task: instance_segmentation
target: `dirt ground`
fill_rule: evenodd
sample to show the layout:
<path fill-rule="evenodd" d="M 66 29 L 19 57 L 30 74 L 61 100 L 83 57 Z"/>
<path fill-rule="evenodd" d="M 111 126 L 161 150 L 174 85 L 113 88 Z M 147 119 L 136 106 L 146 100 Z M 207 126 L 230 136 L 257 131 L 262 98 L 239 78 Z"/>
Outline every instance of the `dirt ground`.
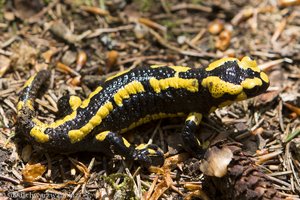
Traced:
<path fill-rule="evenodd" d="M 173 0 L 64 0 L 0 0 L 0 199 L 159 199 L 300 199 L 300 144 L 300 119 L 300 0 L 232 0 L 212 0 L 208 1 L 194 0 L 185 1 Z M 198 131 L 199 137 L 206 148 L 212 147 L 211 155 L 218 158 L 217 163 L 229 161 L 227 174 L 222 178 L 212 177 L 208 171 L 216 164 L 209 163 L 203 170 L 203 163 L 183 152 L 178 137 L 184 122 L 183 118 L 166 119 L 148 123 L 125 134 L 129 141 L 137 144 L 151 140 L 160 146 L 168 158 L 163 167 L 147 169 L 141 168 L 138 164 L 123 160 L 120 156 L 108 157 L 101 154 L 85 152 L 68 155 L 41 152 L 15 135 L 18 95 L 26 80 L 40 70 L 51 69 L 50 88 L 35 102 L 40 120 L 52 122 L 57 116 L 57 100 L 65 94 L 75 94 L 84 99 L 101 82 L 117 72 L 143 65 L 163 64 L 168 65 L 180 65 L 198 68 L 205 67 L 214 60 L 227 56 L 241 58 L 248 55 L 256 60 L 260 68 L 268 74 L 271 84 L 266 93 L 253 99 L 242 101 L 216 111 L 205 118 Z"/>

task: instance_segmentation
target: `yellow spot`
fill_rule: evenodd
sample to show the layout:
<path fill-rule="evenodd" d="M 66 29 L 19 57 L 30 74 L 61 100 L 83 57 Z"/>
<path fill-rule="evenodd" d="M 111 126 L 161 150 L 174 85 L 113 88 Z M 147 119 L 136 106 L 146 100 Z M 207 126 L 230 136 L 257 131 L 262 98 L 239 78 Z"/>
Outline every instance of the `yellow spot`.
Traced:
<path fill-rule="evenodd" d="M 238 61 L 238 65 L 244 69 L 251 69 L 251 70 L 256 72 L 260 72 L 260 70 L 258 66 L 257 65 L 256 61 L 251 59 L 250 57 L 246 56 L 244 57 L 243 57 L 241 61 Z"/>
<path fill-rule="evenodd" d="M 162 64 L 158 64 L 156 65 L 152 65 L 149 67 L 154 69 L 157 68 L 166 67 L 166 65 Z"/>
<path fill-rule="evenodd" d="M 82 140 L 87 135 L 97 126 L 100 125 L 100 124 L 105 117 L 113 110 L 113 106 L 111 102 L 108 102 L 106 103 L 98 109 L 97 113 L 83 126 L 78 130 L 73 130 L 69 131 L 68 135 L 69 135 L 72 144 L 73 143 L 78 142 Z"/>
<path fill-rule="evenodd" d="M 219 108 L 221 108 L 229 105 L 233 103 L 233 101 L 229 100 L 227 100 L 218 105 Z"/>
<path fill-rule="evenodd" d="M 111 131 L 106 131 L 102 132 L 98 134 L 97 134 L 95 138 L 100 141 L 104 141 L 107 136 L 110 132 Z"/>
<path fill-rule="evenodd" d="M 119 89 L 114 95 L 114 99 L 115 103 L 119 106 L 120 106 L 124 105 L 122 103 L 123 99 L 127 99 L 131 97 L 129 96 L 132 95 L 139 93 L 145 92 L 145 90 L 141 82 L 135 81 L 133 81 L 131 82 L 123 87 L 124 88 Z"/>
<path fill-rule="evenodd" d="M 243 87 L 240 85 L 236 85 L 232 83 L 226 82 L 220 79 L 219 77 L 215 76 L 211 76 L 206 78 L 202 80 L 202 86 L 209 89 L 209 91 L 214 98 L 218 98 L 222 97 L 225 93 L 227 93 L 231 95 L 237 95 L 243 91 Z"/>
<path fill-rule="evenodd" d="M 129 148 L 131 146 L 129 142 L 124 138 L 122 138 L 124 145 Z"/>
<path fill-rule="evenodd" d="M 210 64 L 205 70 L 207 71 L 211 71 L 221 66 L 226 62 L 231 61 L 236 61 L 238 65 L 239 66 L 244 69 L 250 69 L 256 72 L 260 72 L 260 70 L 258 66 L 257 65 L 256 61 L 251 59 L 250 57 L 247 56 L 243 57 L 241 61 L 240 61 L 236 58 L 223 58 L 216 61 Z"/>
<path fill-rule="evenodd" d="M 246 89 L 251 89 L 255 87 L 256 86 L 261 86 L 262 84 L 262 80 L 256 77 L 252 79 L 248 78 L 243 81 L 242 80 L 241 86 Z"/>
<path fill-rule="evenodd" d="M 172 69 L 176 72 L 174 76 L 177 77 L 178 77 L 180 72 L 186 72 L 192 68 L 181 66 L 170 66 L 168 67 Z"/>
<path fill-rule="evenodd" d="M 89 94 L 88 98 L 83 101 L 80 107 L 82 108 L 86 108 L 89 104 L 92 97 L 93 97 L 100 92 L 103 88 L 100 86 L 98 87 L 97 87 L 94 91 Z"/>
<path fill-rule="evenodd" d="M 131 70 L 132 69 L 129 69 L 125 70 L 116 74 L 116 75 L 109 77 L 105 80 L 105 82 L 113 79 L 120 76 L 125 74 Z"/>
<path fill-rule="evenodd" d="M 197 92 L 198 90 L 198 83 L 197 79 L 187 79 L 176 77 L 167 78 L 159 80 L 153 77 L 149 80 L 151 86 L 156 93 L 160 93 L 162 91 L 160 90 L 165 90 L 171 87 L 171 88 L 180 89 L 180 88 L 185 89 L 191 92 Z"/>
<path fill-rule="evenodd" d="M 72 110 L 74 111 L 75 110 L 80 106 L 82 102 L 80 98 L 76 96 L 70 96 L 69 102 L 69 106 L 70 105 Z"/>
<path fill-rule="evenodd" d="M 223 65 L 225 62 L 230 61 L 238 61 L 238 59 L 234 58 L 223 58 L 221 59 L 220 59 L 216 61 L 215 61 L 210 64 L 209 65 L 205 70 L 207 71 L 211 71 Z"/>
<path fill-rule="evenodd" d="M 145 117 L 141 118 L 137 121 L 128 126 L 128 127 L 121 130 L 121 133 L 123 133 L 134 128 L 146 123 L 150 122 L 151 121 L 160 119 L 165 118 L 178 117 L 185 116 L 185 114 L 183 113 L 172 114 L 162 113 L 157 113 L 159 114 L 146 115 Z"/>
<path fill-rule="evenodd" d="M 148 151 L 150 155 L 148 156 L 154 155 L 158 154 L 157 153 L 155 150 L 148 148 L 147 151 Z"/>
<path fill-rule="evenodd" d="M 135 148 L 135 149 L 140 150 L 146 149 L 148 146 L 148 144 L 141 144 L 136 147 Z"/>
<path fill-rule="evenodd" d="M 199 125 L 202 119 L 202 114 L 198 113 L 190 113 L 186 120 L 187 121 L 191 121 L 195 122 L 196 125 Z"/>
<path fill-rule="evenodd" d="M 260 73 L 260 77 L 265 83 L 269 83 L 269 79 L 267 75 L 265 74 L 267 73 L 262 72 Z"/>
<path fill-rule="evenodd" d="M 238 101 L 241 101 L 247 99 L 247 96 L 245 92 L 241 92 L 238 96 L 237 94 L 236 100 Z"/>
<path fill-rule="evenodd" d="M 44 143 L 48 141 L 49 141 L 49 135 L 48 135 L 44 133 L 44 129 L 40 127 L 36 127 L 38 126 L 34 127 L 33 127 L 30 132 L 30 134 L 37 142 Z"/>

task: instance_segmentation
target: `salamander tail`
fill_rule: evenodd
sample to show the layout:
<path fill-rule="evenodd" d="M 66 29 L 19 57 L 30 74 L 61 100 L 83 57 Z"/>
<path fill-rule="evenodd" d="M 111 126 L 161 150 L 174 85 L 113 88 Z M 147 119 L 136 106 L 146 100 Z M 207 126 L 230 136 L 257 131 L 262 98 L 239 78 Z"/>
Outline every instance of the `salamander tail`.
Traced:
<path fill-rule="evenodd" d="M 17 106 L 18 123 L 17 128 L 18 131 L 23 131 L 21 132 L 26 133 L 35 125 L 32 121 L 33 117 L 35 116 L 34 103 L 35 99 L 40 91 L 45 89 L 48 85 L 50 77 L 50 71 L 45 70 L 41 70 L 43 71 L 40 71 L 29 79 L 25 84 L 20 94 L 19 100 Z"/>

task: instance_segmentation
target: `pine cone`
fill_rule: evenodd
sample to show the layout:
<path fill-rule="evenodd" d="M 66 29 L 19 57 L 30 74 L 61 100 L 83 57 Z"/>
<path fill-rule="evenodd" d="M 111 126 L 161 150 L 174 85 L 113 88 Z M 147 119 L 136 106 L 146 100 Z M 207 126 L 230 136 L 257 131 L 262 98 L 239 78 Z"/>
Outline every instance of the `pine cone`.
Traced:
<path fill-rule="evenodd" d="M 203 187 L 204 191 L 206 191 L 212 199 L 237 200 L 270 200 L 268 199 L 277 200 L 284 199 L 274 187 L 265 174 L 255 165 L 254 161 L 250 159 L 250 156 L 242 152 L 240 147 L 234 146 L 225 146 L 226 150 L 230 150 L 232 153 L 232 159 L 227 167 L 227 173 L 222 177 L 210 176 L 206 176 L 204 180 Z M 216 147 L 214 147 L 210 150 L 215 151 L 221 151 Z M 208 156 L 214 156 L 214 153 L 210 152 Z M 204 174 L 208 174 L 204 170 Z M 206 160 L 209 159 L 206 155 Z M 220 168 L 219 166 L 216 168 Z M 217 172 L 214 174 L 218 174 Z M 214 150 L 212 149 L 217 148 Z"/>

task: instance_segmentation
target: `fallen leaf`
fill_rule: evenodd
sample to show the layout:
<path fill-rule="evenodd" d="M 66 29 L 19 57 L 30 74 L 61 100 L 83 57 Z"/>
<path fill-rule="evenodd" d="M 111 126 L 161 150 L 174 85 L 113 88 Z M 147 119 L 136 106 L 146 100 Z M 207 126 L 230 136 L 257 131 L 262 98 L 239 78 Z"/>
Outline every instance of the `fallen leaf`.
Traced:
<path fill-rule="evenodd" d="M 22 170 L 23 180 L 27 182 L 32 182 L 40 178 L 46 170 L 46 167 L 43 165 L 39 163 L 35 163 L 37 164 L 26 164 L 25 168 Z"/>
<path fill-rule="evenodd" d="M 229 148 L 225 147 L 224 147 L 221 149 L 220 149 L 216 147 L 212 147 L 206 152 L 205 156 L 200 165 L 200 170 L 206 175 L 210 176 L 221 177 L 225 176 L 227 172 L 227 168 L 233 157 L 233 153 L 232 152 Z"/>

